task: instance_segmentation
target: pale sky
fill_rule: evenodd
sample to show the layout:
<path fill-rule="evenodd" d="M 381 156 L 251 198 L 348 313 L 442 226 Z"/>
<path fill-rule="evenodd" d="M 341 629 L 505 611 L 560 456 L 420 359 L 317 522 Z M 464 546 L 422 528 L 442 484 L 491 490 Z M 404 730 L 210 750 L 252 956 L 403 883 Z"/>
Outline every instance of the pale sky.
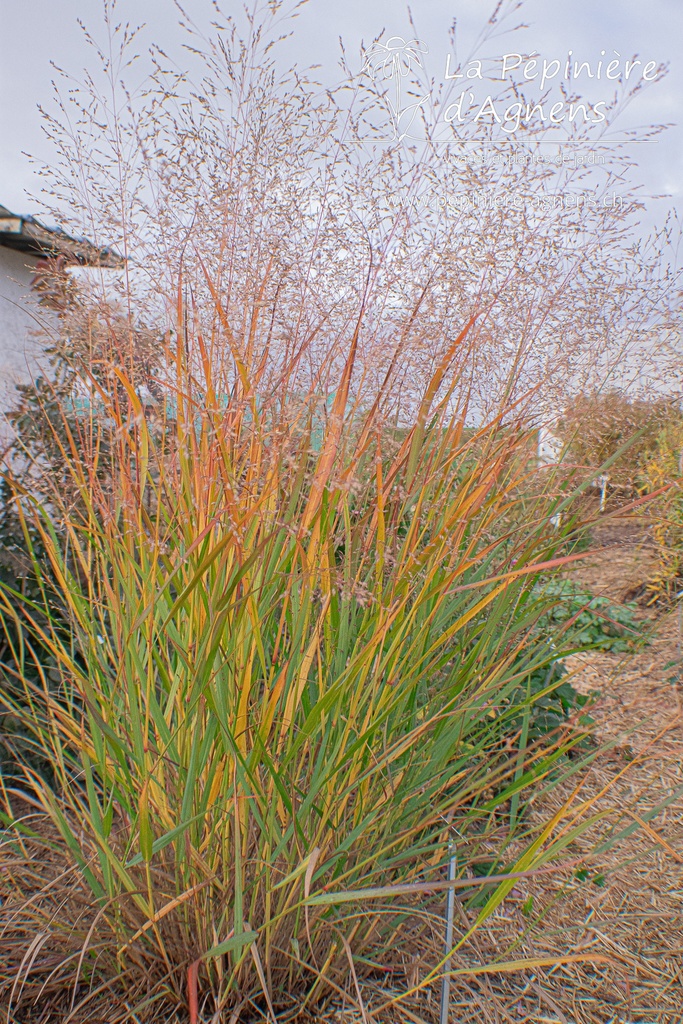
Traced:
<path fill-rule="evenodd" d="M 41 184 L 26 153 L 50 161 L 50 143 L 43 137 L 37 104 L 49 103 L 54 72 L 51 60 L 78 76 L 85 65 L 93 65 L 77 19 L 83 20 L 96 36 L 102 36 L 100 0 L 0 0 L 3 34 L 0 63 L 0 203 L 19 213 L 35 213 L 39 205 L 26 194 L 39 192 Z M 566 56 L 568 49 L 582 60 L 598 61 L 600 51 L 672 64 L 667 79 L 652 84 L 629 109 L 623 127 L 679 120 L 683 89 L 683 0 L 567 0 L 528 0 L 514 20 L 523 20 L 530 26 L 512 38 L 504 36 L 487 45 L 490 54 L 523 49 L 551 58 Z M 326 85 L 335 82 L 340 39 L 341 35 L 350 57 L 359 53 L 362 39 L 366 44 L 379 34 L 413 37 L 404 5 L 394 0 L 310 0 L 294 23 L 295 34 L 287 45 L 290 58 L 303 65 L 318 64 Z M 459 56 L 466 56 L 494 6 L 486 0 L 413 0 L 411 7 L 419 38 L 429 45 L 429 70 L 440 79 L 449 49 L 448 29 L 454 17 L 459 21 Z M 650 217 L 658 220 L 672 202 L 680 205 L 683 188 L 683 128 L 677 124 L 654 144 L 633 147 L 645 195 L 653 197 L 663 192 L 671 198 L 650 200 Z M 118 0 L 117 20 L 146 25 L 141 37 L 141 45 L 160 44 L 184 67 L 185 56 L 173 0 Z M 199 25 L 208 25 L 212 15 L 211 0 L 186 0 L 186 9 Z M 224 0 L 223 10 L 237 13 L 243 5 L 235 0 Z"/>

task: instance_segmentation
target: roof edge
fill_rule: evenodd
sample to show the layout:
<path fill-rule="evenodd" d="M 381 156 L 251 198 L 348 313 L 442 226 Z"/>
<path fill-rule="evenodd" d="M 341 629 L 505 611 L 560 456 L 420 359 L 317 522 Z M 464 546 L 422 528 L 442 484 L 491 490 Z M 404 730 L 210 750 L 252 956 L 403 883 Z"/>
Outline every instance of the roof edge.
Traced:
<path fill-rule="evenodd" d="M 0 205 L 0 247 L 8 248 L 38 256 L 63 256 L 71 265 L 92 266 L 111 268 L 121 268 L 126 259 L 109 247 L 98 247 L 85 238 L 74 238 L 59 228 L 47 228 L 32 216 L 24 216 L 13 214 L 5 207 Z"/>

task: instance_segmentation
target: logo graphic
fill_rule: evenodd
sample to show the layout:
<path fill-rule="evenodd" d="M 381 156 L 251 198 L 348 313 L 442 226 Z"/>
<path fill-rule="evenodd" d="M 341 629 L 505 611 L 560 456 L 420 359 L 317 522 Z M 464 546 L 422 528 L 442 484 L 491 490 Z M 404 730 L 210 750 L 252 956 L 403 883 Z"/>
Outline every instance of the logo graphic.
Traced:
<path fill-rule="evenodd" d="M 416 39 L 408 41 L 399 36 L 392 36 L 384 43 L 377 43 L 364 53 L 365 61 L 361 73 L 369 73 L 374 80 L 379 73 L 380 77 L 393 83 L 393 88 L 388 91 L 386 97 L 394 135 L 389 141 L 400 141 L 409 136 L 410 129 L 418 112 L 429 98 L 428 93 L 415 102 L 402 107 L 402 82 L 417 69 L 423 69 L 422 55 L 429 52 L 428 45 Z"/>

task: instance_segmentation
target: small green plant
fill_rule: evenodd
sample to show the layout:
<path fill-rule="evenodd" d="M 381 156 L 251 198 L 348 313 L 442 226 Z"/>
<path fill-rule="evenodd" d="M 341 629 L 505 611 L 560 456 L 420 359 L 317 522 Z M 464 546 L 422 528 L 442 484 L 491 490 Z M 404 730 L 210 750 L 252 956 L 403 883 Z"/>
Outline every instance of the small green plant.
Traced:
<path fill-rule="evenodd" d="M 529 740 L 534 741 L 547 734 L 552 733 L 583 709 L 588 702 L 589 698 L 575 690 L 570 683 L 562 680 L 567 674 L 566 665 L 561 661 L 554 661 L 548 669 L 537 670 L 527 679 L 530 714 L 528 725 Z M 582 726 L 590 726 L 591 720 L 586 716 L 581 716 L 579 720 Z"/>
<path fill-rule="evenodd" d="M 643 624 L 637 620 L 637 607 L 636 603 L 618 604 L 603 596 L 595 596 L 588 590 L 570 579 L 555 579 L 544 586 L 545 595 L 554 600 L 554 606 L 542 619 L 540 626 L 550 632 L 563 627 L 570 627 L 573 631 L 573 640 L 577 648 L 624 652 L 636 644 L 644 642 L 645 636 Z"/>

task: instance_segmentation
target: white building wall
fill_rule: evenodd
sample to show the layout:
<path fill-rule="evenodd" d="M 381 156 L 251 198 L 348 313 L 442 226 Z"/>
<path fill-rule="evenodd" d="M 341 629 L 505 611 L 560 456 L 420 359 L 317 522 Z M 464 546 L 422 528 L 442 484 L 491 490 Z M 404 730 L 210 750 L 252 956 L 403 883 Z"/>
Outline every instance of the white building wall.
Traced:
<path fill-rule="evenodd" d="M 0 447 L 12 434 L 5 414 L 17 405 L 16 385 L 35 378 L 47 362 L 44 349 L 57 325 L 56 315 L 50 310 L 40 306 L 31 290 L 31 282 L 36 273 L 37 257 L 10 249 L 0 245 Z"/>
<path fill-rule="evenodd" d="M 537 451 L 537 458 L 540 466 L 551 466 L 557 464 L 560 460 L 564 446 L 562 439 L 552 430 L 555 425 L 555 421 L 550 421 L 552 423 L 543 425 L 538 428 Z"/>

